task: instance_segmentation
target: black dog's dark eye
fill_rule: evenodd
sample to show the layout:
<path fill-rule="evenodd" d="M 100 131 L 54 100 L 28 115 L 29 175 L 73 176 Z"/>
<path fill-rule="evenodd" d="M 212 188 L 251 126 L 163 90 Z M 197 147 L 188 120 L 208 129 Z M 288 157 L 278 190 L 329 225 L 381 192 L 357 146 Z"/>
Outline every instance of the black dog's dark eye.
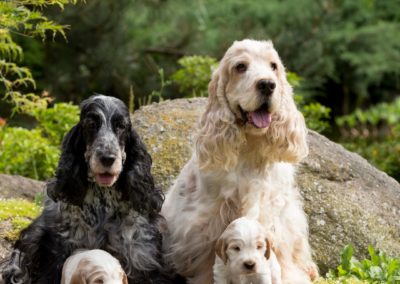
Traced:
<path fill-rule="evenodd" d="M 124 130 L 126 127 L 126 125 L 125 124 L 121 122 L 117 122 L 115 125 L 115 128 L 120 130 Z"/>
<path fill-rule="evenodd" d="M 247 69 L 247 65 L 244 63 L 238 63 L 235 67 L 236 71 L 240 73 L 244 73 Z"/>
<path fill-rule="evenodd" d="M 277 70 L 277 64 L 273 62 L 270 64 L 270 65 L 273 71 L 274 69 L 274 71 Z"/>
<path fill-rule="evenodd" d="M 115 118 L 117 119 L 113 119 L 113 123 L 114 129 L 119 130 L 124 130 L 126 128 L 126 124 L 122 118 Z"/>
<path fill-rule="evenodd" d="M 92 120 L 88 120 L 86 123 L 86 127 L 91 130 L 93 130 L 97 129 L 97 124 L 96 122 Z"/>

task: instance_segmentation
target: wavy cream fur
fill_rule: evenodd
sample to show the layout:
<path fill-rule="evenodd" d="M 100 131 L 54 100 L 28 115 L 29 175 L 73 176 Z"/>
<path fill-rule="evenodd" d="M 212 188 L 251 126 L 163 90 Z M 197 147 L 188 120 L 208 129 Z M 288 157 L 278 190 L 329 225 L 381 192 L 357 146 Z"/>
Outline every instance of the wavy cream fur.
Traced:
<path fill-rule="evenodd" d="M 231 221 L 242 216 L 255 218 L 268 230 L 272 232 L 271 237 L 275 246 L 274 250 L 282 269 L 283 283 L 310 283 L 310 277 L 317 274 L 316 267 L 312 260 L 308 239 L 308 227 L 299 192 L 294 184 L 294 168 L 290 163 L 296 163 L 308 154 L 306 139 L 307 131 L 303 117 L 294 104 L 291 87 L 287 81 L 284 68 L 270 41 L 243 40 L 233 44 L 227 51 L 213 75 L 209 87 L 209 101 L 205 112 L 200 120 L 200 128 L 197 134 L 195 153 L 182 170 L 175 183 L 167 194 L 162 211 L 168 222 L 170 233 L 168 240 L 171 258 L 179 273 L 189 278 L 189 283 L 207 284 L 212 282 L 212 267 L 214 263 L 214 249 L 216 241 Z M 260 79 L 268 79 L 276 83 L 276 87 L 270 99 L 269 110 L 272 114 L 272 121 L 268 128 L 257 128 L 244 121 L 240 110 L 253 111 L 259 107 L 262 99 L 255 86 Z M 247 72 L 239 74 L 234 71 L 239 61 L 248 64 Z M 277 70 L 272 70 L 271 63 L 277 63 Z"/>
<path fill-rule="evenodd" d="M 253 219 L 242 217 L 233 221 L 225 230 L 217 241 L 215 250 L 216 254 L 215 263 L 213 269 L 214 284 L 281 284 L 281 268 L 273 251 L 271 251 L 271 243 L 268 239 L 268 233 L 260 223 Z M 254 266 L 250 268 L 245 265 L 253 262 Z"/>

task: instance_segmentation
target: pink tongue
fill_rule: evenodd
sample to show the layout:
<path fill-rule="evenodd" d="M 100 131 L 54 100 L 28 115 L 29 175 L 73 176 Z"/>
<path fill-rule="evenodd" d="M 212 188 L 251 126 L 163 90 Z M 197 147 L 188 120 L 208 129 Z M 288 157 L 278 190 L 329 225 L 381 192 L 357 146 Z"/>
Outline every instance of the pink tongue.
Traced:
<path fill-rule="evenodd" d="M 97 174 L 96 177 L 96 181 L 100 184 L 105 185 L 109 185 L 113 182 L 114 176 L 110 174 Z"/>
<path fill-rule="evenodd" d="M 253 112 L 249 112 L 248 115 L 249 120 L 257 127 L 260 128 L 265 128 L 269 126 L 271 122 L 271 119 L 272 115 L 264 110 L 260 110 Z"/>

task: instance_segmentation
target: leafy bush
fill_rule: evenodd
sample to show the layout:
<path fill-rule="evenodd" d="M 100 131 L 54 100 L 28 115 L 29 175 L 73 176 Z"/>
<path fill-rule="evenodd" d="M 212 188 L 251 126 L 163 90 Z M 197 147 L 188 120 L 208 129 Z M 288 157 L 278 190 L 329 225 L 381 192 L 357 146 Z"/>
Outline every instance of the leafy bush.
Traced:
<path fill-rule="evenodd" d="M 382 103 L 374 106 L 366 110 L 362 110 L 358 109 L 351 114 L 336 119 L 337 124 L 341 127 L 341 143 L 350 150 L 358 153 L 367 159 L 373 164 L 398 180 L 400 180 L 400 97 L 399 97 L 391 103 Z"/>
<path fill-rule="evenodd" d="M 331 270 L 328 274 L 328 278 L 343 280 L 355 277 L 362 280 L 367 280 L 371 283 L 384 283 L 391 284 L 400 283 L 400 258 L 389 257 L 385 253 L 381 252 L 377 253 L 372 246 L 368 247 L 370 258 L 360 261 L 353 256 L 353 247 L 349 245 L 343 249 L 341 256 L 341 262 L 337 269 L 337 272 Z"/>
<path fill-rule="evenodd" d="M 43 8 L 50 5 L 54 5 L 62 8 L 69 3 L 76 3 L 76 0 L 26 0 L 24 1 L 0 1 L 0 53 L 1 57 L 0 64 L 0 90 L 2 96 L 14 105 L 14 111 L 24 111 L 33 107 L 46 107 L 48 102 L 48 98 L 39 96 L 29 91 L 29 88 L 36 88 L 36 84 L 31 72 L 28 68 L 19 66 L 16 62 L 22 61 L 23 56 L 23 49 L 13 40 L 12 33 L 21 34 L 31 37 L 38 37 L 45 40 L 49 34 L 54 38 L 58 33 L 65 38 L 64 26 L 55 23 L 43 15 Z"/>
<path fill-rule="evenodd" d="M 313 284 L 368 284 L 369 282 L 357 279 L 358 278 L 350 278 L 338 280 L 339 279 L 325 279 L 321 278 L 313 282 Z"/>
<path fill-rule="evenodd" d="M 49 140 L 42 136 L 42 132 L 38 129 L 30 130 L 18 127 L 9 127 L 5 126 L 0 129 L 0 171 L 9 174 L 17 174 L 36 179 L 44 179 L 51 176 L 56 165 L 59 154 L 59 150 L 58 147 L 52 145 Z"/>
<path fill-rule="evenodd" d="M 53 108 L 39 109 L 34 109 L 31 114 L 38 120 L 38 124 L 35 128 L 31 130 L 19 127 L 10 127 L 6 125 L 0 127 L 0 172 L 11 174 L 17 174 L 41 180 L 52 177 L 60 154 L 60 147 L 61 141 L 64 135 L 78 120 L 79 109 L 75 105 L 64 103 L 55 104 Z"/>
<path fill-rule="evenodd" d="M 40 108 L 36 108 L 29 112 L 38 122 L 37 128 L 41 131 L 42 135 L 50 141 L 52 145 L 56 146 L 61 145 L 62 140 L 66 132 L 70 130 L 70 128 L 78 122 L 79 114 L 79 107 L 70 103 L 56 103 L 53 107 L 44 109 Z"/>
<path fill-rule="evenodd" d="M 209 82 L 211 78 L 212 71 L 217 67 L 217 60 L 214 58 L 206 56 L 186 56 L 178 60 L 178 63 L 181 67 L 171 77 L 172 80 L 177 83 L 180 87 L 180 91 L 187 94 L 191 97 L 196 97 L 200 96 L 202 97 L 207 96 L 207 87 Z"/>
<path fill-rule="evenodd" d="M 294 98 L 300 110 L 303 114 L 306 120 L 306 123 L 309 128 L 321 133 L 330 129 L 329 121 L 331 109 L 325 106 L 324 106 L 317 102 L 305 102 L 304 96 L 300 93 L 295 92 Z M 287 78 L 289 82 L 295 90 L 300 87 L 302 79 L 296 74 L 292 72 L 287 72 Z"/>

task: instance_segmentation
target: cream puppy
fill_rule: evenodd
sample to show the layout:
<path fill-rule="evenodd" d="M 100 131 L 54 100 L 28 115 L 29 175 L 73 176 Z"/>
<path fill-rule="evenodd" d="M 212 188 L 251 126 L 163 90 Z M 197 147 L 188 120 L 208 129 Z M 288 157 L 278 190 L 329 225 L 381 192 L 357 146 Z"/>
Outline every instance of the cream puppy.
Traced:
<path fill-rule="evenodd" d="M 106 251 L 96 249 L 92 250 L 81 250 L 77 251 L 67 259 L 65 263 L 64 263 L 62 275 L 61 284 L 93 284 L 97 283 L 108 284 L 128 284 L 127 277 L 120 264 L 119 261 Z"/>
<path fill-rule="evenodd" d="M 242 217 L 235 220 L 229 225 L 218 240 L 216 246 L 216 259 L 213 270 L 214 272 L 214 284 L 281 284 L 281 269 L 276 257 L 271 248 L 271 244 L 267 237 L 263 226 L 257 221 L 246 217 Z"/>

